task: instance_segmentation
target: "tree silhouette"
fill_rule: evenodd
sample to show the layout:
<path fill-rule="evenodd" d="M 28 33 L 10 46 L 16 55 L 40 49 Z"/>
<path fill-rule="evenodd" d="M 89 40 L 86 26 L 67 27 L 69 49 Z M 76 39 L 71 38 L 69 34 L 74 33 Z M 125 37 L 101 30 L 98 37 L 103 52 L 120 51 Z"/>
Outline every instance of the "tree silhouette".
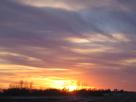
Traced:
<path fill-rule="evenodd" d="M 67 91 L 69 90 L 63 89 L 62 90 L 56 89 L 47 89 L 43 90 L 37 89 L 33 89 L 33 83 L 31 82 L 27 82 L 22 80 L 20 81 L 19 82 L 10 84 L 8 89 L 4 89 L 0 91 L 0 96 L 66 96 L 70 95 L 83 96 L 101 96 L 119 94 L 125 93 L 127 91 L 115 89 L 112 91 L 109 89 L 87 89 L 75 90 L 71 92 Z"/>
<path fill-rule="evenodd" d="M 23 89 L 21 88 L 32 89 L 33 87 L 33 83 L 31 82 L 29 82 L 21 80 L 21 81 L 15 83 L 11 83 L 9 86 L 9 88 L 16 88 Z"/>

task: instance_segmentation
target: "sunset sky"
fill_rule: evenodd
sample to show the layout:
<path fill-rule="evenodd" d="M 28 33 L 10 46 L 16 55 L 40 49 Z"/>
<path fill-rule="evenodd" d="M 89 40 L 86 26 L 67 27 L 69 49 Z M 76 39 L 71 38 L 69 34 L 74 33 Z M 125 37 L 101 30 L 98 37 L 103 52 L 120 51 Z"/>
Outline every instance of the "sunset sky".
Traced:
<path fill-rule="evenodd" d="M 0 0 L 0 87 L 5 88 L 9 86 L 9 83 L 13 83 L 22 80 L 32 82 L 36 85 L 35 86 L 40 88 L 51 87 L 57 84 L 65 82 L 65 84 L 73 83 L 82 83 L 82 85 L 99 88 L 109 88 L 113 89 L 115 88 L 136 91 L 136 5 L 136 0 Z"/>

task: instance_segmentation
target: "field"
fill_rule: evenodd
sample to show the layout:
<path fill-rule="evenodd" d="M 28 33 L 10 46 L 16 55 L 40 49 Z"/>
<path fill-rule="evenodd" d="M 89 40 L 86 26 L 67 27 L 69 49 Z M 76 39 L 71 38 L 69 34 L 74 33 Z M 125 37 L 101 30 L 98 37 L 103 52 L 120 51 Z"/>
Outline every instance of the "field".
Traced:
<path fill-rule="evenodd" d="M 83 96 L 85 97 L 81 96 L 83 97 L 79 96 L 59 96 L 55 97 L 57 96 L 42 97 L 29 97 L 31 96 L 27 97 L 14 97 L 16 96 L 12 97 L 2 97 L 0 98 L 0 102 L 136 102 L 136 93 L 125 93 L 123 94 L 118 94 L 110 96 L 106 95 L 108 96 L 99 96 L 93 97 L 89 96 L 87 97 Z"/>

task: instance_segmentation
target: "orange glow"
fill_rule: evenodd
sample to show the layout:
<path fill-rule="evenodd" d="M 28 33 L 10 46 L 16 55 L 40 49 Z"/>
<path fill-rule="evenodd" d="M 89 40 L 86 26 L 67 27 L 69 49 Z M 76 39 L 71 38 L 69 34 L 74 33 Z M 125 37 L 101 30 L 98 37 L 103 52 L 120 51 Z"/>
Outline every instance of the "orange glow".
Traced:
<path fill-rule="evenodd" d="M 84 85 L 83 84 L 78 82 L 79 81 L 74 80 L 62 79 L 50 79 L 49 77 L 48 81 L 45 81 L 49 83 L 48 84 L 49 88 L 53 88 L 62 90 L 63 89 L 67 89 L 65 90 L 71 91 L 83 89 L 85 89 L 96 88 L 94 86 L 90 86 Z"/>
<path fill-rule="evenodd" d="M 69 91 L 72 91 L 80 89 L 79 88 L 78 83 L 77 85 L 77 81 L 73 80 L 69 80 L 59 79 L 51 79 L 49 85 L 49 87 L 59 89 L 65 89 Z"/>
<path fill-rule="evenodd" d="M 76 85 L 69 85 L 71 86 L 67 86 L 68 91 L 71 91 L 78 90 L 78 86 Z"/>
<path fill-rule="evenodd" d="M 7 73 L 7 69 L 10 76 L 11 73 L 11 77 L 6 77 L 5 78 L 6 74 L 1 74 L 0 80 L 7 80 L 7 82 L 0 83 L 0 87 L 3 88 L 8 88 L 10 84 L 13 84 L 19 82 L 21 80 L 28 82 L 32 82 L 33 84 L 33 88 L 40 89 L 54 88 L 57 89 L 65 89 L 69 91 L 79 90 L 84 88 L 86 89 L 91 88 L 93 87 L 89 87 L 80 81 L 81 80 L 79 76 L 79 78 L 70 77 L 76 74 L 79 75 L 79 74 L 82 75 L 79 72 L 72 70 L 72 73 L 70 69 L 64 68 L 44 68 L 25 66 L 18 65 L 4 64 L 0 64 L 0 69 L 2 73 Z M 80 65 L 88 65 L 87 63 L 83 63 Z M 52 76 L 55 75 L 57 74 L 55 73 L 59 74 L 58 73 L 61 75 L 57 76 Z M 48 76 L 45 76 L 45 72 L 48 73 Z M 68 75 L 69 73 L 70 75 L 70 76 Z M 61 74 L 62 73 L 64 74 Z"/>

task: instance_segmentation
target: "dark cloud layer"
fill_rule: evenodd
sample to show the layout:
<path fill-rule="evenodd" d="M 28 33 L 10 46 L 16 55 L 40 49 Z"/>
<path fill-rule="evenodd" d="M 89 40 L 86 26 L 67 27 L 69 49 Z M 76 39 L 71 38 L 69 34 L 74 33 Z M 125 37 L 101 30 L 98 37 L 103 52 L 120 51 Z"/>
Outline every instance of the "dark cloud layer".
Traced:
<path fill-rule="evenodd" d="M 135 8 L 135 0 L 104 0 L 100 1 L 92 0 L 84 0 L 84 4 L 82 0 L 59 0 L 64 4 L 76 10 L 68 10 L 64 8 L 48 7 L 39 7 L 31 6 L 16 2 L 16 0 L 2 0 L 0 3 L 0 63 L 3 64 L 3 60 L 9 63 L 20 65 L 24 65 L 29 66 L 46 68 L 47 67 L 60 67 L 77 68 L 77 70 L 82 70 L 89 75 L 92 74 L 96 75 L 98 73 L 100 77 L 104 75 L 109 76 L 113 79 L 114 75 L 114 71 L 120 80 L 127 80 L 130 85 L 135 84 L 130 78 L 135 77 L 136 71 L 135 65 L 136 61 L 136 46 L 135 48 L 136 40 L 136 18 L 135 20 L 136 13 L 134 12 Z M 90 65 L 88 69 L 84 66 L 79 68 L 76 66 L 84 63 L 92 63 L 96 64 L 96 67 L 92 69 Z M 81 42 L 77 43 L 76 41 L 66 40 L 70 38 L 74 38 L 90 40 L 90 42 Z M 132 88 L 136 91 L 135 87 Z M 116 4 L 115 6 L 112 4 Z M 28 1 L 24 0 L 22 1 Z"/>

